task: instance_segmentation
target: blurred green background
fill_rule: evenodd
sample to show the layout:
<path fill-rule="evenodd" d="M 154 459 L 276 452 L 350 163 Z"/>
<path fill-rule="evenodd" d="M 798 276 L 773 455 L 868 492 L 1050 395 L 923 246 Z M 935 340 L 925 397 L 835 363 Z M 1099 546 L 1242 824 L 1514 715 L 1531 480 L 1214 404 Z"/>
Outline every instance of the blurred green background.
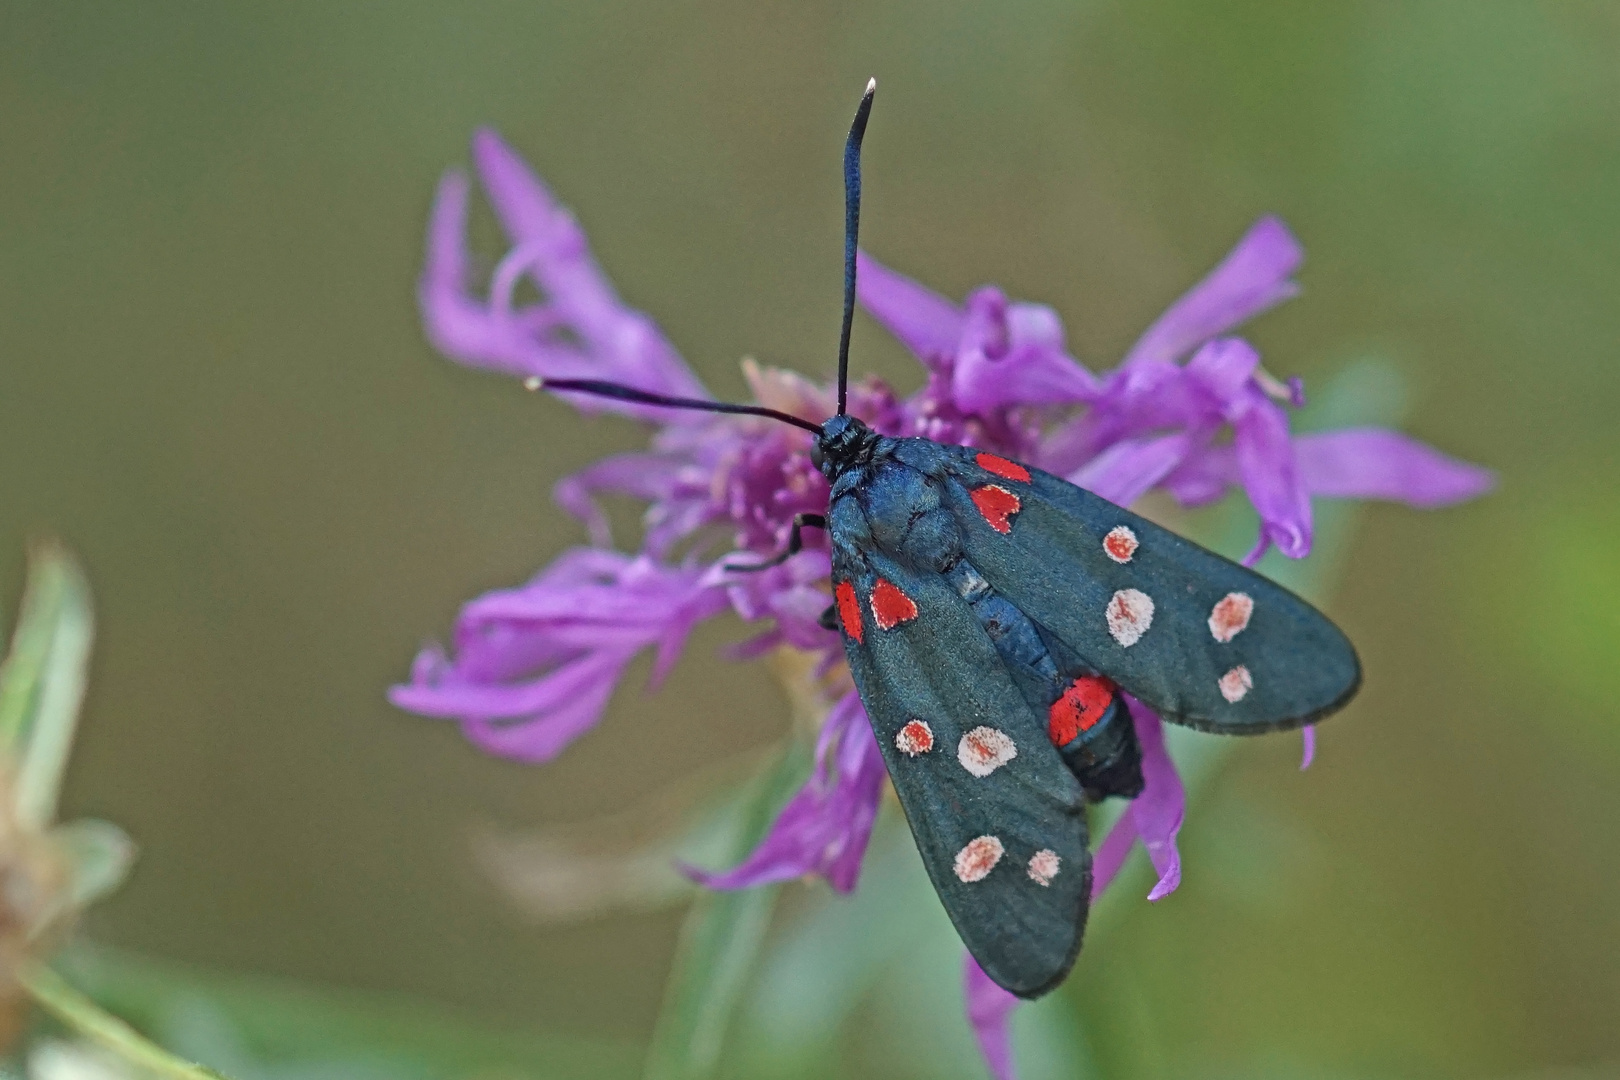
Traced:
<path fill-rule="evenodd" d="M 522 914 L 474 866 L 478 830 L 581 821 L 786 730 L 788 709 L 764 669 L 716 659 L 738 625 L 706 627 L 664 691 L 646 699 L 638 665 L 602 727 L 542 771 L 480 757 L 451 726 L 396 713 L 382 694 L 471 594 L 521 580 L 583 533 L 549 505 L 557 478 L 641 437 L 442 361 L 423 343 L 412 298 L 429 195 L 477 125 L 494 123 L 576 210 L 622 295 L 653 315 L 718 395 L 741 395 L 740 356 L 823 374 L 836 347 L 843 127 L 867 75 L 884 87 L 868 141 L 865 247 L 953 296 L 987 280 L 1062 312 L 1077 356 L 1105 367 L 1262 212 L 1281 213 L 1308 246 L 1304 295 L 1251 328 L 1270 368 L 1316 385 L 1371 360 L 1400 375 L 1408 431 L 1500 472 L 1501 488 L 1481 503 L 1433 514 L 1375 505 L 1359 518 L 1328 606 L 1360 646 L 1368 681 L 1355 706 L 1323 729 L 1317 766 L 1299 775 L 1294 738 L 1245 743 L 1212 778 L 1188 814 L 1181 891 L 1151 909 L 1135 890 L 1050 1009 L 1082 1017 L 1084 1048 L 1031 1064 L 1031 1075 L 1484 1077 L 1620 1075 L 1620 362 L 1620 6 L 1596 2 L 910 2 L 498 3 L 33 3 L 0 1 L 0 554 L 0 600 L 14 610 L 26 536 L 56 533 L 81 552 L 97 592 L 102 634 L 67 809 L 120 821 L 144 846 L 134 879 L 89 925 L 96 941 L 199 966 L 369 992 L 582 1054 L 566 1075 L 631 1071 L 652 1028 L 682 913 L 674 909 L 545 925 Z M 936 1075 L 854 1030 L 818 1075 Z M 855 364 L 912 388 L 918 371 L 870 322 L 860 323 Z M 820 900 L 790 890 L 779 936 Z"/>

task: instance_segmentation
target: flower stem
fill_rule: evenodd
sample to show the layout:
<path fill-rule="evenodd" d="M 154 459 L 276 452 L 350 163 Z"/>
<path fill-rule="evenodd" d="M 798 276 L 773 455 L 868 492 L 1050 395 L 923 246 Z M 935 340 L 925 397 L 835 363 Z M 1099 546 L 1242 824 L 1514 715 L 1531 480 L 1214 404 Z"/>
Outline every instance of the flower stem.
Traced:
<path fill-rule="evenodd" d="M 700 892 L 683 926 L 664 1001 L 645 1064 L 644 1080 L 700 1080 L 716 1073 L 727 1028 L 754 972 L 780 888 L 773 885 L 727 892 Z M 760 778 L 740 810 L 744 820 L 731 862 L 740 861 L 763 836 L 777 810 L 804 777 L 808 767 L 808 748 L 795 740 Z"/>
<path fill-rule="evenodd" d="M 225 1080 L 220 1073 L 177 1057 L 152 1042 L 73 987 L 50 967 L 37 961 L 26 961 L 17 971 L 17 979 L 39 1005 L 73 1031 L 155 1076 L 186 1080 Z"/>

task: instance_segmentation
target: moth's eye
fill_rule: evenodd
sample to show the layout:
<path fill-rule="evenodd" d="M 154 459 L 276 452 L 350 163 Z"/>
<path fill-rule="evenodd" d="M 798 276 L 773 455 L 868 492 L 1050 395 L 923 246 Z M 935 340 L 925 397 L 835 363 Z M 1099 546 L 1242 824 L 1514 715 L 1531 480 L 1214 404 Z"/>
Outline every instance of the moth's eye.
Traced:
<path fill-rule="evenodd" d="M 824 457 L 822 446 L 819 439 L 812 444 L 810 451 L 810 458 L 814 466 L 819 470 L 823 467 Z"/>

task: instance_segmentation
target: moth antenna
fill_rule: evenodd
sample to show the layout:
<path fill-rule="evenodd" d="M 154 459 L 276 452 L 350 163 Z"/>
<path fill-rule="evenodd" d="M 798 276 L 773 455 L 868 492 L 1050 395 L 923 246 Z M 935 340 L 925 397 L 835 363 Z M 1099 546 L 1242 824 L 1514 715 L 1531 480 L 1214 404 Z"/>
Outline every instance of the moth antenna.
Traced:
<path fill-rule="evenodd" d="M 524 388 L 531 391 L 573 392 L 660 407 L 728 414 L 761 416 L 789 424 L 819 435 L 821 430 L 819 425 L 788 413 L 762 406 L 717 402 L 658 394 L 607 381 L 584 379 L 554 379 L 532 376 L 524 380 Z"/>
<path fill-rule="evenodd" d="M 838 363 L 838 415 L 846 414 L 849 349 L 856 292 L 856 263 L 861 194 L 860 158 L 861 148 L 876 88 L 876 81 L 874 77 L 868 82 L 848 135 L 844 157 L 844 175 L 846 195 L 845 265 L 843 310 Z"/>

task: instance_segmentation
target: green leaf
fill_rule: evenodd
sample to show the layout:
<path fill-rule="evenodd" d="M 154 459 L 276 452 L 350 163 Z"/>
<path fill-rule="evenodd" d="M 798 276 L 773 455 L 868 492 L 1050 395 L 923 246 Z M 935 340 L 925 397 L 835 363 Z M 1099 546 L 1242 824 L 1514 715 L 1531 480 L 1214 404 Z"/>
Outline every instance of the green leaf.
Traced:
<path fill-rule="evenodd" d="M 53 828 L 47 836 L 64 856 L 70 871 L 69 884 L 62 903 L 72 910 L 81 910 L 113 893 L 123 883 L 135 858 L 136 846 L 123 830 L 112 823 L 94 819 L 82 819 Z"/>
<path fill-rule="evenodd" d="M 20 825 L 42 830 L 53 819 L 85 689 L 86 674 L 93 634 L 93 620 L 88 586 L 73 556 L 55 543 L 45 543 L 31 551 L 26 587 L 11 651 L 0 670 L 0 749 L 13 759 L 17 777 L 16 816 Z"/>
<path fill-rule="evenodd" d="M 646 1080 L 693 1080 L 714 1075 L 729 1023 L 757 962 L 779 889 L 772 886 L 732 891 L 700 893 L 685 921 L 646 1063 Z M 758 781 L 754 792 L 740 811 L 744 820 L 729 862 L 741 862 L 764 834 L 780 806 L 805 777 L 809 763 L 809 748 L 796 740 Z"/>
<path fill-rule="evenodd" d="M 98 1004 L 71 986 L 57 973 L 45 965 L 30 961 L 18 966 L 17 977 L 36 1002 L 77 1034 L 112 1052 L 122 1059 L 153 1075 L 178 1080 L 222 1080 L 221 1074 L 178 1058 L 145 1038 L 123 1021 L 102 1009 Z"/>
<path fill-rule="evenodd" d="M 516 1032 L 398 996 L 328 988 L 252 976 L 221 974 L 82 943 L 67 950 L 57 965 L 95 1000 L 165 1043 L 245 1078 L 268 1075 L 352 1075 L 381 1061 L 395 1078 L 550 1080 L 587 1076 L 595 1080 L 631 1080 L 640 1065 L 640 1047 L 624 1041 L 551 1033 Z"/>

